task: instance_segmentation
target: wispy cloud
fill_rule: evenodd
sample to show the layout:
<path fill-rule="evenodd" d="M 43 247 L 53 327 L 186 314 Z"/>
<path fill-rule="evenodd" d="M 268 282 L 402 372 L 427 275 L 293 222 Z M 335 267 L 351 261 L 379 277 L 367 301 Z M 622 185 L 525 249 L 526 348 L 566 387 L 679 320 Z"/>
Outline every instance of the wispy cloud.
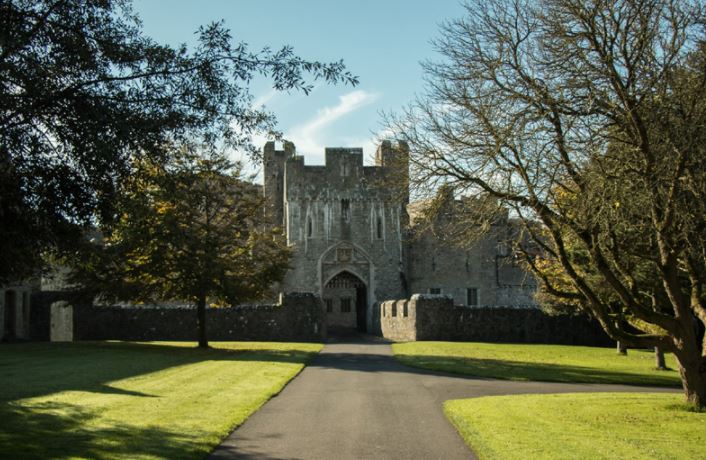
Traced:
<path fill-rule="evenodd" d="M 272 88 L 266 92 L 258 96 L 253 102 L 252 106 L 255 108 L 260 108 L 261 106 L 265 106 L 273 99 L 282 92 Z"/>
<path fill-rule="evenodd" d="M 325 146 L 323 129 L 335 121 L 361 108 L 374 102 L 379 97 L 379 93 L 373 93 L 362 90 L 357 90 L 345 94 L 339 97 L 338 104 L 320 109 L 314 117 L 303 124 L 294 127 L 286 133 L 285 137 L 293 142 L 297 146 L 297 150 L 310 156 L 322 158 Z"/>

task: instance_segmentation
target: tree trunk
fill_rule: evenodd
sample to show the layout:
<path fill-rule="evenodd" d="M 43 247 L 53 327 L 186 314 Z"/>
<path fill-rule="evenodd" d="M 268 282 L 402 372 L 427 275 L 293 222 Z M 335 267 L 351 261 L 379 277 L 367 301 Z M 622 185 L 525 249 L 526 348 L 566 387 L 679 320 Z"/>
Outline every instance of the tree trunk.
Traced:
<path fill-rule="evenodd" d="M 667 370 L 664 354 L 663 350 L 659 347 L 655 346 L 657 347 L 654 347 L 656 368 L 658 370 Z"/>
<path fill-rule="evenodd" d="M 201 348 L 208 348 L 208 344 L 206 332 L 206 299 L 205 295 L 199 297 L 197 304 L 198 330 L 198 346 Z"/>
<path fill-rule="evenodd" d="M 694 406 L 695 409 L 700 410 L 706 409 L 706 357 L 701 355 L 701 351 L 696 346 L 691 349 L 681 350 L 675 353 L 679 361 L 679 370 L 685 395 L 688 403 Z"/>
<path fill-rule="evenodd" d="M 618 341 L 616 347 L 617 353 L 621 355 L 627 355 L 627 348 L 622 342 Z"/>

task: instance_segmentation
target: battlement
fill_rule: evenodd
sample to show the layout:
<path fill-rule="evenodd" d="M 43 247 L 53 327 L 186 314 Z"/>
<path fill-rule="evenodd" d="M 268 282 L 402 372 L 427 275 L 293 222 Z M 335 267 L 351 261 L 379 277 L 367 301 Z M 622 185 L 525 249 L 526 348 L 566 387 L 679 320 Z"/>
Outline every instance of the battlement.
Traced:
<path fill-rule="evenodd" d="M 325 165 L 307 165 L 304 156 L 297 154 L 293 143 L 285 141 L 280 148 L 273 142 L 268 142 L 263 149 L 265 191 L 265 195 L 275 222 L 286 224 L 285 203 L 313 200 L 347 200 L 351 202 L 391 202 L 396 200 L 407 203 L 406 194 L 399 194 L 397 184 L 407 184 L 408 164 L 406 144 L 388 141 L 384 141 L 377 150 L 375 166 L 363 166 L 363 149 L 359 147 L 325 147 Z"/>
<path fill-rule="evenodd" d="M 363 166 L 363 149 L 359 147 L 325 147 L 325 165 L 307 165 L 304 155 L 297 155 L 294 146 L 291 142 L 286 142 L 284 148 L 280 150 L 275 150 L 274 142 L 268 142 L 265 147 L 265 159 L 272 158 L 278 160 L 282 157 L 287 164 L 287 168 L 293 173 L 310 174 L 327 174 L 331 177 L 383 177 L 382 170 L 394 168 L 406 171 L 408 150 L 407 144 L 402 141 L 396 141 L 384 140 L 375 152 L 375 164 L 371 166 Z"/>
<path fill-rule="evenodd" d="M 409 147 L 405 141 L 397 140 L 383 140 L 376 150 L 375 161 L 376 166 L 400 166 L 408 164 Z"/>
<path fill-rule="evenodd" d="M 288 158 L 294 156 L 296 152 L 296 146 L 291 142 L 287 141 L 283 141 L 280 143 L 273 141 L 267 141 L 263 148 L 263 156 L 266 161 L 270 157 L 279 157 Z"/>

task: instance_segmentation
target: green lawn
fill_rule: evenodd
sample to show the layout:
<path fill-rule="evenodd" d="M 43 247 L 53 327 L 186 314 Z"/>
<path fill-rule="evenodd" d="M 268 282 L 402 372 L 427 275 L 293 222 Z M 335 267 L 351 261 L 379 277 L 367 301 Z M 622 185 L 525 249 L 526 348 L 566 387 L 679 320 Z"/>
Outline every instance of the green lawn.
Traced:
<path fill-rule="evenodd" d="M 658 393 L 587 393 L 581 394 L 521 395 L 488 397 L 449 401 L 444 404 L 445 412 L 467 443 L 481 459 L 686 459 L 706 459 L 706 413 L 688 412 L 683 405 L 683 395 Z"/>
<path fill-rule="evenodd" d="M 276 393 L 303 368 L 304 364 L 322 348 L 320 344 L 275 343 L 212 343 L 212 349 L 204 350 L 195 348 L 193 343 L 135 343 L 102 342 L 57 344 L 9 344 L 0 346 L 0 458 L 192 458 L 203 458 L 219 441 Z"/>
<path fill-rule="evenodd" d="M 401 363 L 411 366 L 441 371 L 484 377 L 514 380 L 528 380 L 561 382 L 616 383 L 645 385 L 678 386 L 680 382 L 676 361 L 670 353 L 666 357 L 667 365 L 673 370 L 663 371 L 654 370 L 654 352 L 642 350 L 629 350 L 628 356 L 620 356 L 611 348 L 551 345 L 470 343 L 466 342 L 411 342 L 392 345 L 395 356 Z"/>

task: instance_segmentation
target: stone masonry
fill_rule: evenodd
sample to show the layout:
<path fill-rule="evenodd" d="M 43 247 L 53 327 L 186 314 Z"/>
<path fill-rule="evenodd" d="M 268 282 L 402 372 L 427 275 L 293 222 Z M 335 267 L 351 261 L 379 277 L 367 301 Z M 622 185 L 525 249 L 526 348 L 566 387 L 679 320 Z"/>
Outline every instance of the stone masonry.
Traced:
<path fill-rule="evenodd" d="M 439 340 L 493 342 L 539 343 L 599 346 L 611 346 L 614 342 L 608 337 L 595 320 L 591 320 L 584 316 L 574 315 L 548 316 L 538 308 L 520 308 L 505 306 L 470 308 L 454 305 L 451 296 L 439 295 L 417 294 L 408 299 L 384 301 L 380 306 L 381 330 L 383 337 L 396 341 Z"/>
<path fill-rule="evenodd" d="M 411 238 L 408 212 L 409 198 L 407 191 L 394 186 L 408 181 L 408 146 L 402 141 L 383 141 L 376 151 L 374 166 L 364 166 L 362 148 L 325 148 L 325 166 L 305 165 L 304 157 L 297 155 L 293 143 L 283 142 L 279 149 L 274 142 L 268 142 L 263 149 L 264 167 L 264 190 L 269 212 L 274 222 L 283 229 L 289 245 L 295 248 L 290 269 L 280 287 L 283 292 L 312 292 L 322 297 L 329 328 L 345 327 L 379 333 L 376 317 L 382 300 L 405 298 L 415 293 L 450 294 L 455 304 L 473 307 L 488 305 L 534 306 L 533 295 L 536 285 L 525 271 L 513 265 L 509 256 L 501 251 L 499 242 L 508 223 L 506 218 L 488 236 L 481 238 L 471 250 L 460 250 L 429 235 Z"/>

